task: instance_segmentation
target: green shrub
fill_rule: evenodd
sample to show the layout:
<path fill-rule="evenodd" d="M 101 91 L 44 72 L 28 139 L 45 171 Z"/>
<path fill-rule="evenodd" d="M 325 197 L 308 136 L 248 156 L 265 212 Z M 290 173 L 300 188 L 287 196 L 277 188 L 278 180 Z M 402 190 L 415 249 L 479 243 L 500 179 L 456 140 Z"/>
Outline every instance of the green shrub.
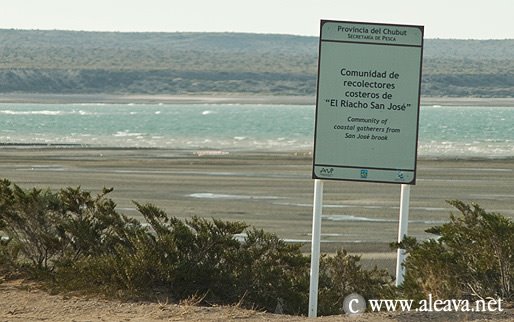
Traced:
<path fill-rule="evenodd" d="M 459 217 L 451 214 L 449 223 L 428 229 L 427 232 L 436 234 L 438 238 L 420 242 L 412 238 L 404 240 L 400 246 L 408 251 L 409 255 L 405 263 L 406 269 L 405 282 L 403 286 L 406 294 L 411 298 L 425 298 L 429 294 L 441 298 L 473 298 L 500 297 L 504 299 L 514 299 L 514 222 L 510 219 L 496 213 L 489 213 L 475 204 L 469 205 L 459 201 L 448 201 L 461 212 Z"/>
<path fill-rule="evenodd" d="M 17 270 L 18 266 L 18 262 L 20 247 L 19 243 L 14 242 L 8 239 L 7 240 L 8 236 L 1 236 L 6 238 L 0 242 L 0 275 L 8 275 L 9 273 L 13 273 Z"/>
<path fill-rule="evenodd" d="M 281 311 L 294 314 L 303 314 L 307 313 L 308 300 L 310 259 L 301 253 L 299 244 L 288 244 L 273 234 L 267 233 L 262 230 L 253 229 L 247 231 L 247 236 L 242 246 L 242 264 L 240 268 L 241 280 L 240 288 L 242 293 L 246 295 L 245 300 L 250 303 L 259 303 L 269 311 Z"/>
<path fill-rule="evenodd" d="M 241 246 L 234 236 L 241 233 L 248 225 L 238 222 L 226 222 L 219 220 L 208 220 L 196 217 L 183 221 L 176 218 L 170 218 L 161 210 L 152 205 L 141 205 L 136 203 L 137 208 L 149 224 L 151 229 L 156 234 L 153 239 L 158 255 L 156 259 L 161 282 L 169 286 L 176 298 L 187 298 L 199 294 L 208 294 L 206 299 L 213 302 L 223 302 L 237 300 L 238 294 L 235 294 L 236 287 L 237 271 L 240 259 L 238 255 Z"/>
<path fill-rule="evenodd" d="M 308 304 L 310 259 L 301 253 L 299 244 L 289 244 L 275 235 L 250 227 L 242 222 L 228 222 L 214 219 L 210 220 L 194 217 L 183 220 L 168 216 L 164 211 L 150 204 L 134 203 L 145 221 L 140 222 L 119 214 L 113 201 L 106 196 L 113 190 L 105 189 L 95 197 L 79 188 L 67 188 L 54 193 L 48 190 L 24 190 L 4 179 L 0 184 L 0 228 L 11 240 L 0 248 L 0 265 L 6 270 L 27 267 L 32 276 L 44 280 L 54 290 L 76 291 L 125 297 L 168 297 L 177 301 L 190 298 L 202 298 L 205 304 L 241 304 L 248 307 L 294 314 L 306 314 Z M 362 270 L 359 264 L 360 258 L 341 251 L 334 257 L 324 256 L 320 262 L 320 314 L 340 313 L 342 298 L 352 292 L 358 292 L 371 299 L 385 290 L 392 279 L 383 271 L 376 270 L 368 271 Z"/>
<path fill-rule="evenodd" d="M 68 188 L 55 192 L 38 189 L 24 190 L 6 180 L 0 180 L 0 231 L 3 237 L 0 243 L 0 269 L 3 273 L 24 268 L 36 278 L 44 278 L 54 289 L 141 297 L 164 296 L 177 300 L 199 297 L 207 304 L 230 304 L 239 303 L 250 307 L 295 314 L 306 314 L 308 301 L 310 259 L 303 255 L 298 244 L 288 244 L 275 235 L 249 227 L 245 223 L 203 219 L 198 217 L 182 220 L 168 216 L 164 211 L 150 204 L 134 203 L 144 219 L 144 223 L 119 214 L 113 201 L 106 196 L 113 190 L 105 189 L 95 197 L 79 188 Z M 468 205 L 458 201 L 450 201 L 460 212 L 460 216 L 451 215 L 449 223 L 426 230 L 439 238 L 419 242 L 413 238 L 407 238 L 398 245 L 408 251 L 405 281 L 402 287 L 403 295 L 414 300 L 425 298 L 430 294 L 438 298 L 500 297 L 507 300 L 514 298 L 514 224 L 512 220 L 495 213 L 488 213 L 477 205 Z M 341 313 L 342 301 L 346 295 L 355 292 L 367 298 L 391 298 L 396 296 L 391 277 L 385 270 L 363 270 L 359 264 L 360 258 L 339 250 L 335 256 L 321 256 L 320 268 L 318 311 L 324 315 Z"/>
<path fill-rule="evenodd" d="M 358 293 L 367 299 L 384 298 L 390 298 L 393 293 L 392 284 L 393 279 L 386 270 L 381 270 L 375 267 L 373 270 L 364 270 L 360 265 L 360 256 L 350 255 L 344 249 L 337 251 L 336 256 L 323 256 L 320 262 L 319 301 L 319 306 L 318 310 L 319 314 L 324 315 L 343 314 L 343 301 L 346 296 L 353 293 Z"/>
<path fill-rule="evenodd" d="M 85 258 L 102 255 L 114 255 L 120 244 L 126 247 L 131 247 L 130 239 L 131 227 L 140 227 L 139 222 L 121 215 L 115 211 L 116 204 L 105 196 L 113 189 L 104 189 L 102 193 L 93 198 L 90 193 L 71 188 L 63 189 L 57 193 L 46 190 L 37 189 L 25 190 L 7 180 L 0 180 L 0 222 L 3 230 L 12 241 L 10 244 L 16 245 L 19 249 L 19 263 L 31 269 L 35 272 L 52 272 L 58 267 L 65 267 Z"/>
<path fill-rule="evenodd" d="M 56 196 L 49 191 L 45 191 L 37 189 L 26 191 L 15 185 L 11 187 L 11 183 L 7 180 L 0 180 L 0 220 L 2 229 L 12 241 L 9 244 L 17 245 L 19 253 L 34 267 L 38 269 L 53 269 L 51 258 L 55 256 L 62 251 L 62 242 L 59 236 L 61 223 L 60 218 L 56 215 L 57 201 Z"/>

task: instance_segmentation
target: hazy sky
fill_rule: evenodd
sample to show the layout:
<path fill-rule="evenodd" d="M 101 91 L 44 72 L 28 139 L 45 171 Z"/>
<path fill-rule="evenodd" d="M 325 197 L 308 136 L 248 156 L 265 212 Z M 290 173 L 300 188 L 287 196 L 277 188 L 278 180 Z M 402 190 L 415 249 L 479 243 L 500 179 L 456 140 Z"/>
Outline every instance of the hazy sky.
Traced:
<path fill-rule="evenodd" d="M 514 0 L 508 0 L 345 0 L 143 0 L 0 0 L 0 29 L 51 29 L 109 31 L 190 31 L 274 33 L 319 36 L 319 19 L 425 25 L 425 38 L 495 39 L 514 38 Z"/>

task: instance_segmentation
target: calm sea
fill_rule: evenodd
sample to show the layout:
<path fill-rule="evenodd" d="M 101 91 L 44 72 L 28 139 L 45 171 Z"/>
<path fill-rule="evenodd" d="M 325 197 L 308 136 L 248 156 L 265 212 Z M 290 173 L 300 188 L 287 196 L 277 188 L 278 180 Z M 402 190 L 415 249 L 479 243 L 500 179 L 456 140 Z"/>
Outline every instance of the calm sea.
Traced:
<path fill-rule="evenodd" d="M 209 149 L 233 151 L 312 151 L 315 106 L 215 104 L 23 104 L 2 103 L 0 107 L 0 144 L 77 145 L 96 147 L 146 147 L 180 149 Z M 422 106 L 420 114 L 419 145 L 419 157 L 478 157 L 497 158 L 514 157 L 514 107 L 439 106 Z"/>

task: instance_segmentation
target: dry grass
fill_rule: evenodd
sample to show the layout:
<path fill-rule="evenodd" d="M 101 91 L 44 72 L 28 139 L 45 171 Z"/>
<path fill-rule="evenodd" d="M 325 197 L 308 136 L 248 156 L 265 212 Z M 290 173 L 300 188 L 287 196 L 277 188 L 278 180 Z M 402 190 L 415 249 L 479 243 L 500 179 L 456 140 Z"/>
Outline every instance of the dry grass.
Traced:
<path fill-rule="evenodd" d="M 137 322 L 172 321 L 243 321 L 247 322 L 260 321 L 313 321 L 306 317 L 275 314 L 241 308 L 240 303 L 228 306 L 198 306 L 202 301 L 202 295 L 193 296 L 177 304 L 164 300 L 153 302 L 123 302 L 112 300 L 74 296 L 51 295 L 41 290 L 36 283 L 20 279 L 8 280 L 0 279 L 0 321 L 102 321 L 106 322 L 117 321 Z M 382 321 L 386 322 L 397 321 L 420 321 L 425 322 L 432 321 L 512 321 L 514 317 L 514 310 L 511 306 L 502 313 L 485 313 L 463 314 L 441 312 L 437 313 L 368 313 L 358 317 L 340 316 L 320 317 L 315 320 L 331 322 L 342 321 L 362 321 L 367 322 Z"/>

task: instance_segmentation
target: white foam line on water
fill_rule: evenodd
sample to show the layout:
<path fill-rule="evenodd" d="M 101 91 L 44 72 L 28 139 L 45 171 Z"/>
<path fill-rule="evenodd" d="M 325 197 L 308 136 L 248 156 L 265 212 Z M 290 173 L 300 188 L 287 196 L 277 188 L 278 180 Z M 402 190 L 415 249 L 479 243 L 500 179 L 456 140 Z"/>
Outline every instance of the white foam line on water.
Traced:
<path fill-rule="evenodd" d="M 284 242 L 289 243 L 310 243 L 313 241 L 310 239 L 289 239 L 285 238 L 287 239 L 282 239 Z M 321 243 L 337 243 L 340 241 L 324 240 L 320 240 Z M 362 243 L 362 241 L 358 240 L 356 241 L 350 241 L 348 242 L 357 243 Z"/>
<path fill-rule="evenodd" d="M 335 205 L 325 204 L 322 208 L 347 208 L 370 209 L 399 209 L 399 206 L 389 206 L 379 205 L 375 206 L 355 205 L 346 205 L 348 204 Z M 451 210 L 450 208 L 430 207 L 410 207 L 411 210 L 435 211 L 447 211 Z M 312 204 L 290 203 L 277 202 L 273 205 L 291 206 L 304 207 L 312 207 Z"/>
<path fill-rule="evenodd" d="M 66 170 L 70 172 L 81 172 L 96 173 L 135 174 L 170 174 L 193 175 L 223 176 L 251 176 L 237 173 L 221 172 L 211 172 L 189 171 L 174 171 L 152 170 L 135 169 L 131 170 L 105 169 L 80 169 L 58 168 L 55 166 L 35 166 L 16 168 L 16 170 L 21 171 L 28 170 L 32 171 L 36 169 L 42 171 L 54 171 L 57 169 Z"/>
<path fill-rule="evenodd" d="M 409 223 L 423 224 L 434 225 L 439 225 L 448 223 L 450 221 L 438 220 L 409 220 Z"/>
<path fill-rule="evenodd" d="M 514 200 L 514 194 L 472 194 L 468 197 L 476 199 L 488 199 L 505 198 L 513 198 Z"/>
<path fill-rule="evenodd" d="M 0 110 L 0 114 L 11 115 L 45 115 L 54 116 L 59 115 L 64 113 L 61 111 L 44 110 L 28 111 L 22 111 L 4 110 Z"/>
<path fill-rule="evenodd" d="M 210 172 L 194 171 L 172 170 L 153 170 L 135 169 L 131 170 L 105 169 L 79 169 L 61 168 L 57 171 L 78 172 L 82 173 L 86 172 L 91 173 L 110 173 L 133 174 L 158 174 L 179 175 L 202 176 L 225 177 L 242 177 L 246 178 L 250 177 L 267 178 L 301 178 L 304 176 L 293 175 L 289 175 L 253 173 L 231 172 Z M 34 168 L 20 167 L 22 168 L 16 168 L 17 171 L 32 171 L 36 170 L 41 171 L 56 171 L 58 170 L 47 167 L 38 167 L 38 169 Z"/>
<path fill-rule="evenodd" d="M 398 219 L 388 219 L 376 218 L 362 217 L 350 215 L 323 215 L 322 218 L 329 221 L 335 221 L 358 222 L 362 222 L 383 223 L 398 223 Z M 425 224 L 434 225 L 447 223 L 449 221 L 435 220 L 409 220 L 409 223 L 414 224 Z"/>
<path fill-rule="evenodd" d="M 350 215 L 322 215 L 322 218 L 326 220 L 333 221 L 348 221 L 369 222 L 381 222 L 385 223 L 398 222 L 398 220 L 388 219 L 371 218 L 365 217 L 361 217 Z"/>
<path fill-rule="evenodd" d="M 201 199 L 223 199 L 228 200 L 226 199 L 237 200 L 268 200 L 283 199 L 283 197 L 273 196 L 259 196 L 237 195 L 225 194 L 209 193 L 195 193 L 187 195 L 189 197 Z"/>
<path fill-rule="evenodd" d="M 326 204 L 322 206 L 324 207 L 322 208 L 354 208 L 375 209 L 393 208 L 395 207 L 376 206 L 372 206 L 352 205 L 330 205 Z M 273 204 L 276 205 L 287 206 L 308 207 L 312 207 L 313 205 L 311 204 L 293 203 L 277 202 Z"/>
<path fill-rule="evenodd" d="M 49 169 L 61 168 L 65 168 L 61 165 L 56 165 L 58 164 L 50 165 L 41 165 L 35 164 L 37 165 L 31 165 L 32 168 Z"/>
<path fill-rule="evenodd" d="M 69 169 L 62 167 L 56 167 L 58 166 L 52 167 L 44 167 L 32 166 L 34 167 L 22 168 L 15 168 L 15 171 L 41 171 L 56 172 L 60 172 L 69 171 Z"/>
<path fill-rule="evenodd" d="M 510 172 L 514 171 L 513 169 L 495 168 L 462 168 L 462 170 L 482 171 L 489 172 Z"/>
<path fill-rule="evenodd" d="M 451 179 L 453 178 L 445 179 L 439 179 L 436 178 L 432 179 L 417 179 L 418 182 L 435 182 L 448 183 L 446 182 L 455 183 L 477 183 L 479 184 L 484 182 L 484 180 L 474 179 Z"/>
<path fill-rule="evenodd" d="M 423 167 L 423 170 L 439 171 L 443 170 L 452 171 L 471 171 L 492 172 L 513 172 L 514 170 L 514 169 L 502 168 L 461 168 L 463 167 L 457 168 L 449 167 L 443 168 L 427 167 Z"/>

